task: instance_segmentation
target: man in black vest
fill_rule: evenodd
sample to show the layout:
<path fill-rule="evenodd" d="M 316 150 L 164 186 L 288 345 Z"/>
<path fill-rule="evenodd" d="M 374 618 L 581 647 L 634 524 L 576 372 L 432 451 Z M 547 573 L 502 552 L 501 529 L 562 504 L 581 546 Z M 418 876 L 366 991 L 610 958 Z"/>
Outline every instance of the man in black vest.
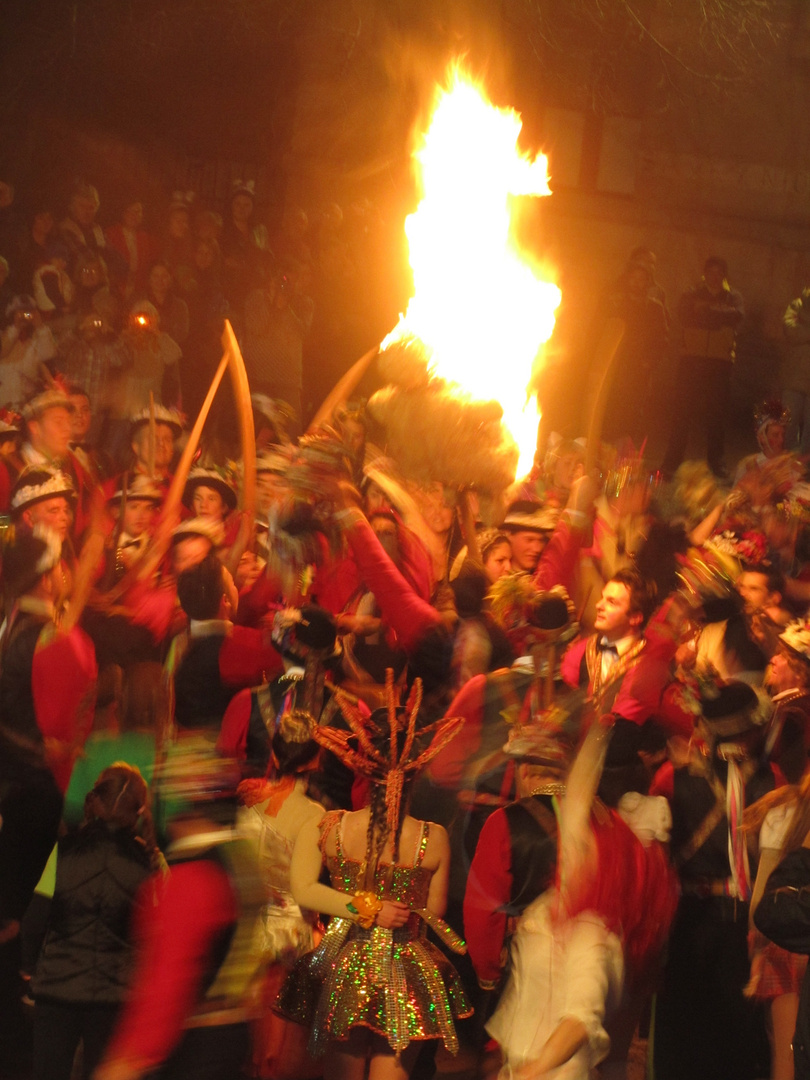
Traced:
<path fill-rule="evenodd" d="M 750 894 L 757 867 L 750 864 L 742 823 L 742 810 L 774 788 L 775 774 L 761 756 L 765 718 L 755 693 L 745 682 L 731 682 L 703 691 L 698 732 L 706 742 L 705 754 L 693 744 L 688 762 L 677 767 L 667 762 L 656 774 L 652 792 L 668 797 L 672 811 L 672 855 L 680 876 L 682 893 L 672 931 L 667 962 L 657 1002 L 655 1028 L 655 1073 L 661 1080 L 751 1080 L 768 1075 L 770 1058 L 762 1007 L 742 994 L 750 973 L 747 944 Z"/>

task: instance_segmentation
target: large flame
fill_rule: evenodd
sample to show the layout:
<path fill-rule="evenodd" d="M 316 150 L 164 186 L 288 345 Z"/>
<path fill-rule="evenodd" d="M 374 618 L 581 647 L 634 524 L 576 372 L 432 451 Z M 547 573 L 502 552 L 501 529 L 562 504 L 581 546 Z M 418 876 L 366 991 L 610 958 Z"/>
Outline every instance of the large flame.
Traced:
<path fill-rule="evenodd" d="M 425 344 L 433 372 L 473 399 L 499 401 L 504 411 L 503 421 L 520 449 L 517 477 L 528 474 L 535 454 L 539 409 L 530 385 L 539 349 L 551 336 L 561 295 L 555 284 L 539 279 L 510 236 L 510 196 L 550 195 L 546 157 L 541 154 L 533 160 L 521 154 L 517 145 L 522 123 L 517 112 L 495 108 L 469 79 L 454 69 L 448 89 L 440 89 L 430 125 L 415 156 L 420 167 L 423 198 L 405 224 L 415 291 L 395 330 L 382 343 L 383 348 L 412 335 Z"/>

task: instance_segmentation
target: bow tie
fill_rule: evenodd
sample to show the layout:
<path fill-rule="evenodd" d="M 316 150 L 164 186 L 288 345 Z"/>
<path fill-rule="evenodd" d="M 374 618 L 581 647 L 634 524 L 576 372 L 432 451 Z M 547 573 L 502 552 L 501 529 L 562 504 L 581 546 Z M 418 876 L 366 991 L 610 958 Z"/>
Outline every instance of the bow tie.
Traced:
<path fill-rule="evenodd" d="M 598 651 L 611 657 L 614 659 L 619 659 L 619 653 L 616 645 L 603 640 L 597 644 Z"/>

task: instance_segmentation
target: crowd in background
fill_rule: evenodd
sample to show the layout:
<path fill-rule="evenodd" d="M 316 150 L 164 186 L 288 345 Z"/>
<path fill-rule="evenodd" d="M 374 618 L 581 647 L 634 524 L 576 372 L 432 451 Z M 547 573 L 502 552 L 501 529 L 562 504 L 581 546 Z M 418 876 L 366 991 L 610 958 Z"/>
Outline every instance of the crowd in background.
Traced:
<path fill-rule="evenodd" d="M 0 391 L 0 513 L 4 514 L 0 670 L 0 1046 L 20 1076 L 66 1080 L 75 1067 L 100 1080 L 315 1077 L 386 1080 L 433 1076 L 438 1046 L 470 1053 L 473 1069 L 519 1077 L 624 1077 L 652 1026 L 658 1080 L 753 1080 L 810 1076 L 810 1002 L 800 995 L 810 937 L 804 898 L 810 882 L 810 519 L 804 294 L 787 307 L 788 361 L 775 380 L 783 393 L 755 410 L 756 451 L 731 464 L 724 429 L 737 332 L 745 312 L 722 257 L 711 257 L 671 321 L 650 250 L 639 248 L 601 300 L 591 329 L 595 354 L 617 326 L 602 429 L 576 440 L 550 435 L 527 476 L 502 491 L 448 479 L 454 433 L 430 462 L 431 482 L 394 456 L 374 403 L 341 398 L 302 435 L 302 348 L 314 322 L 313 279 L 341 273 L 340 219 L 326 213 L 313 231 L 303 211 L 291 212 L 277 237 L 253 220 L 253 186 L 236 184 L 224 219 L 177 193 L 162 236 L 145 232 L 138 200 L 102 230 L 96 189 L 78 184 L 61 223 L 44 209 L 5 251 Z M 198 444 L 189 431 L 221 359 L 223 318 L 233 321 L 251 390 L 205 424 Z M 678 352 L 679 388 L 662 469 L 645 460 L 644 445 L 656 417 L 655 364 L 668 347 Z M 689 424 L 703 412 L 706 456 L 684 462 Z M 427 414 L 449 389 L 415 378 Z M 493 428 L 482 411 L 474 440 L 485 450 Z M 394 356 L 409 379 L 415 370 L 406 350 Z"/>

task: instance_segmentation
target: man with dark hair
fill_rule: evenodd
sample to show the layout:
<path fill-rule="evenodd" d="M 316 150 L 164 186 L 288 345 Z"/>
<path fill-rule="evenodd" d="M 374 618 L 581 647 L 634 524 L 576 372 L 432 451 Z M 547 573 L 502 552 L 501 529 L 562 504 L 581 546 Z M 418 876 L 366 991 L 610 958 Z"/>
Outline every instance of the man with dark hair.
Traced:
<path fill-rule="evenodd" d="M 649 586 L 634 569 L 625 569 L 616 573 L 605 585 L 596 608 L 595 634 L 580 639 L 572 645 L 563 658 L 562 673 L 564 680 L 571 686 L 586 687 L 602 712 L 609 712 L 620 693 L 624 677 L 638 665 L 647 643 L 643 632 L 651 607 Z"/>
<path fill-rule="evenodd" d="M 189 619 L 189 630 L 175 645 L 176 666 L 174 672 L 175 720 L 178 727 L 185 730 L 219 730 L 227 706 L 240 688 L 259 685 L 282 672 L 282 660 L 265 631 L 235 625 L 230 621 L 231 607 L 222 565 L 212 551 L 199 562 L 178 575 L 177 592 L 180 604 Z"/>
<path fill-rule="evenodd" d="M 559 510 L 531 500 L 521 500 L 511 503 L 501 527 L 509 536 L 512 553 L 512 563 L 513 569 L 534 574 L 538 567 L 541 557 L 560 516 Z"/>
<path fill-rule="evenodd" d="M 715 474 L 724 479 L 726 473 L 723 461 L 725 417 L 728 411 L 732 367 L 735 357 L 735 343 L 737 330 L 744 317 L 744 302 L 741 294 L 730 287 L 727 281 L 727 265 L 724 259 L 713 255 L 705 261 L 702 282 L 684 294 L 680 300 L 678 313 L 681 330 L 680 356 L 670 438 L 662 469 L 670 477 L 684 459 L 690 430 L 697 408 L 705 409 L 705 426 L 708 464 Z"/>
<path fill-rule="evenodd" d="M 665 629 L 667 616 L 665 608 L 646 626 L 655 602 L 652 587 L 634 568 L 618 571 L 605 585 L 596 608 L 595 633 L 574 642 L 563 656 L 561 671 L 563 680 L 571 687 L 586 689 L 597 714 L 613 713 L 617 718 L 611 745 L 613 754 L 638 751 L 641 741 L 641 726 L 656 713 L 664 688 L 670 680 L 670 663 L 675 651 L 675 637 Z"/>
<path fill-rule="evenodd" d="M 672 930 L 668 956 L 658 992 L 655 1022 L 655 1076 L 663 1080 L 752 1080 L 769 1074 L 769 1053 L 762 1004 L 744 994 L 750 971 L 747 943 L 749 903 L 757 868 L 742 826 L 744 810 L 775 787 L 775 770 L 762 758 L 763 716 L 755 691 L 744 682 L 732 681 L 703 688 L 696 728 L 703 747 L 691 743 L 686 761 L 665 763 L 656 774 L 651 793 L 667 797 L 672 813 L 671 853 L 681 881 L 681 896 Z"/>
<path fill-rule="evenodd" d="M 744 603 L 744 613 L 752 623 L 752 635 L 763 650 L 768 656 L 772 655 L 777 646 L 776 638 L 779 633 L 791 620 L 790 612 L 782 605 L 785 588 L 785 578 L 778 566 L 769 564 L 746 567 L 737 579 L 736 588 Z"/>

